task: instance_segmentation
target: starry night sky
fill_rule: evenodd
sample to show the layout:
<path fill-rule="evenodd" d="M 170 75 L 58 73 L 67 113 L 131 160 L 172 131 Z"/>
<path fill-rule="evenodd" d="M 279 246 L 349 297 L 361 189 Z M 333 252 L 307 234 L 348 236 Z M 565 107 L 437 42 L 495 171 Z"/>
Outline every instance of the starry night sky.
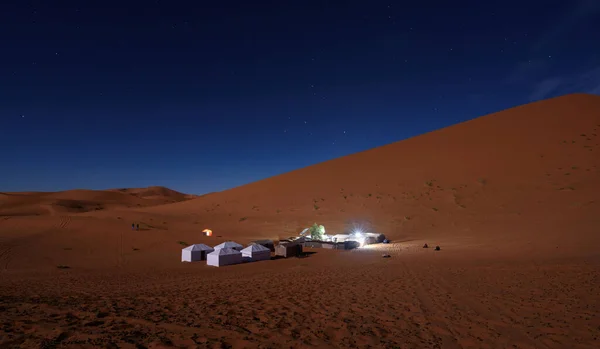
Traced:
<path fill-rule="evenodd" d="M 536 100 L 573 92 L 600 93 L 600 0 L 541 1 L 266 1 L 257 6 L 245 1 L 6 1 L 0 7 L 0 191 L 51 191 L 78 188 L 97 189 L 162 185 L 181 191 L 199 194 L 229 188 L 351 153 L 383 145 L 489 113 Z"/>

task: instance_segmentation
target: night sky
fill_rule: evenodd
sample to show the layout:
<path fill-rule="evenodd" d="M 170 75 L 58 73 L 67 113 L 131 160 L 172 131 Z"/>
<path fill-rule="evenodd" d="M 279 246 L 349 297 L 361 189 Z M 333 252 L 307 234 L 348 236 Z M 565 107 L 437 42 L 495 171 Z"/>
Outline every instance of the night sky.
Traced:
<path fill-rule="evenodd" d="M 600 0 L 537 1 L 268 1 L 255 5 L 248 1 L 3 1 L 0 5 L 0 191 L 53 191 L 77 188 L 99 189 L 161 185 L 180 191 L 199 194 L 226 189 L 323 161 L 389 143 L 531 101 L 574 92 L 600 93 Z"/>

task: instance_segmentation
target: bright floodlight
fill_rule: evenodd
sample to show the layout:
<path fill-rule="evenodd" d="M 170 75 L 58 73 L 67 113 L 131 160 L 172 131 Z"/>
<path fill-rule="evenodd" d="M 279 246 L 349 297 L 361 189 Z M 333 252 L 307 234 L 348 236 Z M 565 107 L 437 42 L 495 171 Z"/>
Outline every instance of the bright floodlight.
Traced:
<path fill-rule="evenodd" d="M 360 237 L 356 240 L 359 242 L 361 248 L 362 247 L 363 247 L 365 240 L 365 238 L 364 237 Z"/>

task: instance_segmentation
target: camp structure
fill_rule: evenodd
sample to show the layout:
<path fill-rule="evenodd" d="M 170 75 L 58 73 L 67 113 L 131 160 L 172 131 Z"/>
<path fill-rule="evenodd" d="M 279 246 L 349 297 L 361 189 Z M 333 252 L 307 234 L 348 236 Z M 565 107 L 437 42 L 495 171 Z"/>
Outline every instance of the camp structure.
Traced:
<path fill-rule="evenodd" d="M 306 247 L 318 247 L 326 249 L 348 250 L 354 249 L 360 247 L 360 243 L 356 241 L 351 240 L 347 240 L 343 242 L 321 242 L 317 244 L 312 245 L 308 246 L 306 242 L 305 245 Z"/>
<path fill-rule="evenodd" d="M 271 250 L 268 248 L 258 244 L 252 244 L 245 248 L 241 252 L 243 258 L 247 258 L 251 261 L 269 260 L 271 257 Z"/>
<path fill-rule="evenodd" d="M 240 251 L 230 248 L 225 247 L 217 249 L 207 255 L 207 265 L 219 267 L 224 266 L 238 264 L 242 263 L 242 254 Z"/>
<path fill-rule="evenodd" d="M 202 231 L 203 235 L 208 236 L 209 236 L 209 237 L 213 235 L 213 234 L 212 230 L 208 229 L 205 229 Z"/>
<path fill-rule="evenodd" d="M 322 242 L 321 244 L 321 248 L 330 249 L 336 249 L 336 243 L 330 242 Z"/>
<path fill-rule="evenodd" d="M 297 256 L 301 254 L 302 252 L 302 246 L 301 244 L 291 243 L 279 243 L 275 248 L 275 254 L 276 256 L 280 256 L 285 258 Z"/>
<path fill-rule="evenodd" d="M 337 234 L 332 236 L 332 241 L 335 242 L 344 242 L 351 236 L 348 234 Z"/>
<path fill-rule="evenodd" d="M 273 240 L 256 240 L 251 243 L 263 246 L 267 248 L 271 251 L 274 252 L 275 249 Z"/>
<path fill-rule="evenodd" d="M 240 251 L 244 248 L 242 245 L 232 241 L 226 241 L 214 247 L 215 250 L 225 248 L 229 248 L 234 249 Z"/>
<path fill-rule="evenodd" d="M 317 241 L 308 241 L 304 243 L 303 242 L 303 246 L 307 248 L 320 248 L 324 247 L 321 245 L 324 243 Z"/>
<path fill-rule="evenodd" d="M 182 249 L 182 253 L 181 260 L 183 262 L 190 262 L 206 260 L 208 254 L 214 251 L 213 248 L 204 244 L 194 244 L 189 246 Z"/>
<path fill-rule="evenodd" d="M 363 235 L 365 240 L 363 244 L 365 245 L 378 243 L 382 243 L 386 238 L 384 234 L 376 233 L 364 233 Z"/>

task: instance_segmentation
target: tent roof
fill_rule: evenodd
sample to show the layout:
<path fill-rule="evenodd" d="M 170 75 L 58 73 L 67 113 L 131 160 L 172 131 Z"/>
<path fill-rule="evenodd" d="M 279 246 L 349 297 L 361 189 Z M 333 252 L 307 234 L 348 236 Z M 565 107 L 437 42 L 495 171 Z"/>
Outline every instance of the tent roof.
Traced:
<path fill-rule="evenodd" d="M 210 251 L 214 250 L 213 248 L 207 245 L 203 244 L 194 244 L 187 247 L 183 248 L 183 250 L 194 251 Z"/>
<path fill-rule="evenodd" d="M 212 252 L 208 254 L 210 255 L 228 255 L 241 254 L 241 252 L 231 248 L 218 248 L 220 249 L 216 249 Z"/>
<path fill-rule="evenodd" d="M 215 246 L 215 249 L 228 248 L 242 248 L 243 246 L 235 242 L 231 241 L 227 241 Z"/>
<path fill-rule="evenodd" d="M 254 252 L 271 251 L 270 249 L 259 244 L 252 244 L 242 250 L 244 252 Z"/>

